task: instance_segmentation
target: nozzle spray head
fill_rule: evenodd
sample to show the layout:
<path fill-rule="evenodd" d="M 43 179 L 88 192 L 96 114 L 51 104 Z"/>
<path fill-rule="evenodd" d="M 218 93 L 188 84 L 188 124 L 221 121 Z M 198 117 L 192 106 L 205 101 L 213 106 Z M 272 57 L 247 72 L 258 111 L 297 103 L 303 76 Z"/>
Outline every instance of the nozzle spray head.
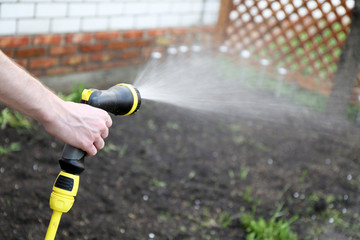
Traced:
<path fill-rule="evenodd" d="M 82 94 L 82 102 L 86 103 L 94 107 L 100 108 L 115 115 L 126 116 L 134 113 L 140 108 L 141 102 L 141 96 L 139 91 L 135 87 L 130 84 L 120 83 L 106 90 L 89 89 L 85 89 Z"/>

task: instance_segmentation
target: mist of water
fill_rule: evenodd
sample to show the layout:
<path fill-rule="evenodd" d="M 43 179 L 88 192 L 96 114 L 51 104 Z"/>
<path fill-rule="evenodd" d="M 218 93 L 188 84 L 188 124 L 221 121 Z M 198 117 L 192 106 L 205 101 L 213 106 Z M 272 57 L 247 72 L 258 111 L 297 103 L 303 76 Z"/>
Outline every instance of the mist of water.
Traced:
<path fill-rule="evenodd" d="M 249 118 L 263 119 L 274 121 L 282 121 L 289 117 L 301 117 L 308 114 L 308 109 L 294 104 L 289 104 L 287 100 L 280 97 L 279 87 L 283 78 L 279 74 L 278 91 L 271 93 L 260 88 L 264 77 L 262 70 L 249 72 L 246 66 L 246 61 L 249 53 L 244 52 L 242 62 L 238 62 L 232 65 L 239 66 L 233 74 L 228 65 L 234 63 L 235 59 L 230 59 L 230 61 L 224 62 L 222 52 L 227 50 L 221 48 L 218 54 L 209 51 L 205 51 L 198 46 L 186 47 L 188 46 L 181 46 L 177 48 L 169 48 L 167 54 L 162 54 L 158 52 L 154 52 L 151 59 L 146 66 L 140 73 L 134 83 L 139 90 L 143 99 L 165 103 L 199 112 L 209 112 L 224 115 L 241 116 Z M 245 82 L 249 83 L 249 79 L 256 82 L 258 87 L 249 87 Z"/>

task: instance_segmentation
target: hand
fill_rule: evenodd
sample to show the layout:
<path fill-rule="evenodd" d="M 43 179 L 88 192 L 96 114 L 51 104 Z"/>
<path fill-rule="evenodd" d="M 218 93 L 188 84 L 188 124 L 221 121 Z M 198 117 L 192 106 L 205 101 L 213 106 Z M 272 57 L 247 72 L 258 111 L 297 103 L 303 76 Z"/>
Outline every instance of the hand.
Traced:
<path fill-rule="evenodd" d="M 105 144 L 104 140 L 108 135 L 109 131 L 108 129 L 112 124 L 112 120 L 108 113 L 104 110 L 92 107 L 88 105 L 70 102 L 63 102 L 60 108 L 53 109 L 56 113 L 54 117 L 44 123 L 43 124 L 46 130 L 52 135 L 70 145 L 83 150 L 86 152 L 88 156 L 92 156 L 96 155 L 97 151 L 103 148 Z"/>

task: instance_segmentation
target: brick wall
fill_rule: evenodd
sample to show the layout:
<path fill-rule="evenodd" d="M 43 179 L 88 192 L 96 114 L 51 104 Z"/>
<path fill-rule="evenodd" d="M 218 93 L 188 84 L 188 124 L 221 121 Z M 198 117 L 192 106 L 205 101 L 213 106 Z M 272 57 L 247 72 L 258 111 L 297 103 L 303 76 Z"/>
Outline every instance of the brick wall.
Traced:
<path fill-rule="evenodd" d="M 7 0 L 0 2 L 0 49 L 37 77 L 50 76 L 112 68 L 131 66 L 144 63 L 154 49 L 162 51 L 169 45 L 190 44 L 194 42 L 208 44 L 211 40 L 219 9 L 219 0 L 102 0 Z"/>
<path fill-rule="evenodd" d="M 0 37 L 0 49 L 9 56 L 37 77 L 58 75 L 78 72 L 91 71 L 102 69 L 131 66 L 145 63 L 152 51 L 165 51 L 167 47 L 171 45 L 192 44 L 196 39 L 196 43 L 211 44 L 214 28 L 210 26 L 207 27 L 177 28 L 170 28 L 139 30 L 109 31 L 77 33 L 51 34 L 22 35 L 16 36 L 4 36 Z"/>

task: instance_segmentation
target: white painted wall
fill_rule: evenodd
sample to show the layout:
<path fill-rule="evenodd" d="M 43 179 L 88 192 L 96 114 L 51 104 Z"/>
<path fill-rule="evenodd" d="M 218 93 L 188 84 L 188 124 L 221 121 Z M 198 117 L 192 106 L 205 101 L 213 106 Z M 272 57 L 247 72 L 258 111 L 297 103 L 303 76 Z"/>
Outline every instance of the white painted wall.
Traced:
<path fill-rule="evenodd" d="M 221 0 L 101 0 L 0 0 L 0 35 L 10 35 L 33 34 L 102 31 L 133 29 L 143 29 L 169 27 L 178 27 L 197 26 L 202 24 L 211 25 L 216 23 Z"/>

